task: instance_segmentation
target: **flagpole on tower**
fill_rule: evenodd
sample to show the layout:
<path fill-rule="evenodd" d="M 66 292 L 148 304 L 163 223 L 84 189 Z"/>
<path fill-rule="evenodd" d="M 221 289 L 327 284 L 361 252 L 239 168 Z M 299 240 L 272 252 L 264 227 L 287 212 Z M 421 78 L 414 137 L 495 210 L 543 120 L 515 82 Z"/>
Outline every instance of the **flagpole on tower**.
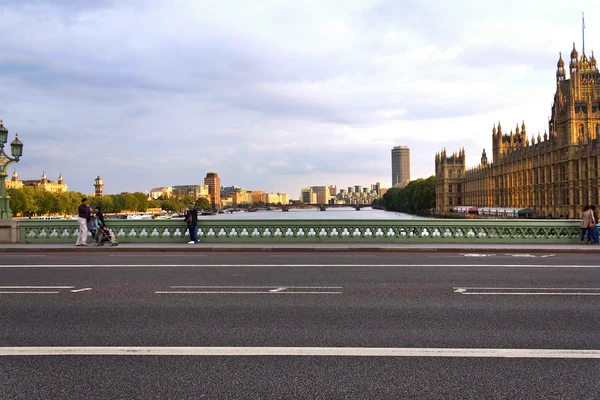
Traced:
<path fill-rule="evenodd" d="M 584 14 L 582 11 L 582 30 L 583 52 L 585 52 L 585 23 Z"/>

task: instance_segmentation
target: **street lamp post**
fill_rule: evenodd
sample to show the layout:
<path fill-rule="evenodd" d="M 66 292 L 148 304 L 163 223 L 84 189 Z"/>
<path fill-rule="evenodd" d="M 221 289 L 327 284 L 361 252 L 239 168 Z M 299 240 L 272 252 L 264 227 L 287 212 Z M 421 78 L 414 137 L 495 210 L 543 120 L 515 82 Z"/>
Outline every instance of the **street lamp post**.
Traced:
<path fill-rule="evenodd" d="M 17 133 L 14 141 L 10 143 L 12 157 L 8 156 L 5 151 L 4 148 L 8 140 L 8 130 L 3 125 L 3 121 L 0 119 L 0 220 L 7 220 L 13 218 L 9 204 L 9 198 L 5 188 L 5 180 L 8 176 L 7 171 L 8 166 L 14 162 L 18 162 L 23 152 L 23 143 L 19 141 Z"/>

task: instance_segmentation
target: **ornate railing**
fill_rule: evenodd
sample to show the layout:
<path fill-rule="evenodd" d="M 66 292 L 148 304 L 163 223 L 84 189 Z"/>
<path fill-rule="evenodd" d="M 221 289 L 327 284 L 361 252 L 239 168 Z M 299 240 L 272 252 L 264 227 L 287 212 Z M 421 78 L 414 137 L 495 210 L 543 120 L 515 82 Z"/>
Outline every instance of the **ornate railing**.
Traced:
<path fill-rule="evenodd" d="M 555 220 L 460 220 L 438 219 L 403 220 L 220 220 L 202 219 L 199 223 L 198 236 L 201 241 L 207 243 L 262 242 L 294 242 L 298 243 L 323 242 L 347 242 L 438 243 L 575 243 L 579 241 L 580 230 L 577 221 Z M 180 243 L 189 240 L 186 227 L 182 220 L 108 220 L 107 224 L 120 243 L 154 243 L 163 242 Z M 19 223 L 20 243 L 62 243 L 75 242 L 79 230 L 76 221 L 42 221 L 26 220 Z"/>

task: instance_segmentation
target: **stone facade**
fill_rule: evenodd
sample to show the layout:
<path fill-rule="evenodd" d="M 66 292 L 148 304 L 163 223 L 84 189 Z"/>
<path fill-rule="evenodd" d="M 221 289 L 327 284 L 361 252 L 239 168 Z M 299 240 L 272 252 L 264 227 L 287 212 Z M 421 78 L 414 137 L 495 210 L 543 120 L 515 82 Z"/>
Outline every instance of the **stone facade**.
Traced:
<path fill-rule="evenodd" d="M 600 75 L 593 52 L 589 60 L 584 49 L 580 57 L 574 45 L 570 58 L 568 80 L 566 74 L 565 63 L 560 55 L 557 65 L 556 88 L 548 132 L 528 138 L 525 124 L 518 125 L 509 133 L 505 133 L 500 123 L 492 130 L 493 154 L 490 163 L 484 148 L 480 165 L 466 170 L 464 149 L 448 156 L 445 149 L 435 155 L 436 183 L 436 212 L 441 213 L 449 212 L 454 206 L 501 207 L 528 208 L 535 209 L 539 217 L 566 218 L 579 218 L 582 207 L 589 204 L 600 204 L 600 199 L 598 190 L 600 149 Z"/>
<path fill-rule="evenodd" d="M 11 180 L 5 179 L 5 187 L 8 189 L 21 189 L 25 186 L 36 187 L 49 192 L 58 193 L 68 192 L 68 186 L 64 182 L 64 180 L 61 174 L 56 182 L 48 179 L 44 172 L 40 180 L 19 180 L 18 175 L 16 171 L 14 171 Z"/>

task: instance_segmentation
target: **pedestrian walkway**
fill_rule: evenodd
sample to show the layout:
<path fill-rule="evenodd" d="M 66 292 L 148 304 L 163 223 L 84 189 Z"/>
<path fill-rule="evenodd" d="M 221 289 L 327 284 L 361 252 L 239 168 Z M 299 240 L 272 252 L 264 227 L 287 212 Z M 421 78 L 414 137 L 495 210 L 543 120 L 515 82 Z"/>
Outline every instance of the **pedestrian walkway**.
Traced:
<path fill-rule="evenodd" d="M 509 252 L 516 253 L 571 253 L 600 254 L 600 245 L 592 245 L 570 244 L 563 245 L 551 244 L 470 244 L 466 243 L 438 244 L 398 244 L 382 243 L 378 244 L 322 243 L 275 243 L 239 243 L 207 244 L 203 243 L 195 245 L 181 244 L 150 243 L 140 244 L 121 243 L 118 247 L 98 247 L 91 245 L 87 247 L 77 247 L 72 244 L 0 244 L 0 252 L 16 252 L 20 253 L 31 252 L 187 252 L 387 252 L 410 253 L 416 252 L 481 253 Z"/>

